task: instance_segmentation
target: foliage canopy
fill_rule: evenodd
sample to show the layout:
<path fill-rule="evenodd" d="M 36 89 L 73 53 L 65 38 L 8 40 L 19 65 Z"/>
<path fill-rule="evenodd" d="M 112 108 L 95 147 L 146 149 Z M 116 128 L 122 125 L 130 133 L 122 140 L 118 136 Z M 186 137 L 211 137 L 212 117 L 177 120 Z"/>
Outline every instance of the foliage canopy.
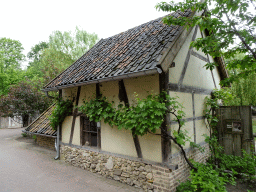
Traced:
<path fill-rule="evenodd" d="M 21 73 L 22 71 L 20 67 L 21 66 L 21 62 L 25 60 L 25 56 L 22 53 L 23 49 L 22 45 L 19 41 L 10 39 L 8 38 L 1 38 L 0 41 L 0 95 L 4 95 L 8 92 L 10 85 L 12 85 L 16 83 L 21 80 Z"/>
<path fill-rule="evenodd" d="M 163 22 L 169 25 L 173 24 L 183 26 L 187 28 L 199 25 L 201 31 L 205 31 L 207 35 L 206 37 L 197 39 L 190 44 L 197 49 L 201 49 L 206 54 L 208 54 L 214 57 L 218 57 L 223 56 L 228 59 L 233 57 L 239 53 L 244 53 L 244 57 L 239 60 L 233 59 L 227 64 L 228 68 L 233 69 L 235 68 L 245 70 L 238 76 L 244 76 L 249 73 L 256 70 L 256 11 L 255 0 L 247 1 L 249 0 L 235 0 L 231 1 L 223 0 L 205 0 L 201 2 L 194 0 L 186 0 L 175 4 L 172 0 L 170 3 L 162 2 L 156 5 L 156 9 L 169 12 L 179 10 L 183 11 L 191 9 L 193 13 L 199 13 L 192 16 L 175 18 L 172 16 L 163 17 Z M 209 62 L 206 66 L 211 69 L 217 64 Z M 233 77 L 228 80 L 234 80 L 234 75 Z"/>

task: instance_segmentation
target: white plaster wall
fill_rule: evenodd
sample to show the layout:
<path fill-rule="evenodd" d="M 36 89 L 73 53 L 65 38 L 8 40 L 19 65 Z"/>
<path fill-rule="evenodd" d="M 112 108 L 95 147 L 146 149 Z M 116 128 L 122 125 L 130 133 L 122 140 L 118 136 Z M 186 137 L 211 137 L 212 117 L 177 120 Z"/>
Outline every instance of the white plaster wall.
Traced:
<path fill-rule="evenodd" d="M 102 150 L 114 153 L 136 157 L 137 157 L 137 153 L 135 147 L 131 131 L 123 129 L 118 130 L 116 126 L 112 127 L 102 121 L 101 122 L 101 144 Z M 129 79 L 124 79 L 124 82 L 128 98 L 130 104 L 135 104 L 134 91 L 138 94 L 139 98 L 146 98 L 147 95 L 151 93 L 159 93 L 159 75 L 150 75 L 152 76 L 147 76 Z M 161 137 L 149 134 L 139 138 L 142 154 L 144 159 L 158 162 L 162 162 L 161 141 Z M 110 82 L 104 82 L 100 84 L 100 90 L 103 95 L 107 97 L 110 102 L 114 102 L 113 106 L 117 107 L 120 102 L 118 96 L 119 92 L 119 88 L 118 81 L 112 81 Z"/>
<path fill-rule="evenodd" d="M 142 152 L 143 159 L 158 162 L 162 162 L 162 158 L 161 141 L 161 137 L 156 135 L 150 134 L 145 134 L 147 135 L 139 136 L 139 140 Z M 159 134 L 161 133 L 160 129 L 158 129 L 156 133 Z"/>
<path fill-rule="evenodd" d="M 198 120 L 195 122 L 196 126 L 196 139 L 197 143 L 201 143 L 205 141 L 205 137 L 203 136 L 204 134 L 209 135 L 209 132 L 210 134 L 208 127 L 207 129 L 206 124 L 204 118 L 203 120 Z"/>
<path fill-rule="evenodd" d="M 65 143 L 69 143 L 70 138 L 71 128 L 73 116 L 67 116 L 64 120 L 62 124 L 62 142 Z"/>
<path fill-rule="evenodd" d="M 80 117 L 76 117 L 74 129 L 72 144 L 76 145 L 80 145 Z M 72 119 L 73 121 L 73 118 Z"/>
<path fill-rule="evenodd" d="M 206 62 L 196 57 L 191 54 L 182 85 L 186 86 L 190 86 L 207 89 L 211 90 L 215 88 L 215 87 L 211 71 L 206 69 L 204 66 Z M 183 69 L 185 60 L 187 55 L 195 28 L 190 31 L 190 33 L 174 60 L 175 64 L 175 67 L 169 69 L 169 82 L 174 84 L 178 84 Z M 177 99 L 184 107 L 184 111 L 186 114 L 185 118 L 189 118 L 193 117 L 192 93 L 187 93 L 169 91 L 170 97 L 176 96 L 180 97 Z M 205 103 L 204 105 L 206 95 L 203 95 L 195 93 L 194 95 L 195 117 L 201 116 L 205 115 L 204 114 Z M 209 132 L 206 127 L 204 120 L 196 120 L 195 124 L 196 132 L 196 143 L 200 143 L 204 141 L 204 137 L 202 135 Z M 193 121 L 185 122 L 185 126 L 181 129 L 188 131 L 188 135 L 191 137 L 191 141 L 194 141 Z M 215 68 L 213 71 L 213 75 L 217 86 L 219 89 L 220 76 L 218 70 Z M 172 142 L 172 155 L 180 151 L 180 149 Z M 200 50 L 192 49 L 197 53 L 206 58 L 208 57 Z M 203 38 L 199 29 L 198 30 L 195 38 Z M 177 129 L 178 125 L 171 125 L 171 130 Z M 190 147 L 188 142 L 185 147 L 186 148 Z M 210 56 L 210 62 L 213 62 L 213 60 Z M 171 119 L 175 119 L 172 116 Z"/>
<path fill-rule="evenodd" d="M 119 130 L 118 130 L 116 126 L 112 127 L 107 124 L 106 125 L 102 119 L 101 124 L 101 150 L 119 154 L 137 157 L 137 155 L 132 136 L 131 131 L 123 129 Z M 109 102 L 114 102 L 113 107 L 117 107 L 119 103 L 118 93 L 119 95 L 119 88 L 118 81 L 111 81 L 109 82 L 104 82 L 100 84 L 100 91 L 103 96 L 106 96 Z"/>
<path fill-rule="evenodd" d="M 83 103 L 84 100 L 89 101 L 91 99 L 95 98 L 96 94 L 96 84 L 91 84 L 87 85 L 81 86 L 80 96 L 79 98 L 78 107 L 80 107 Z"/>
<path fill-rule="evenodd" d="M 182 128 L 183 131 L 185 131 L 186 129 L 188 137 L 190 137 L 190 140 L 193 141 L 194 141 L 194 136 L 193 125 L 193 121 L 188 121 L 190 122 L 185 122 L 185 124 Z M 171 146 L 172 146 L 171 150 L 172 154 L 174 154 L 180 152 L 180 148 L 176 144 L 172 142 Z M 171 126 L 171 131 L 172 133 L 174 129 L 175 130 L 177 131 L 178 129 L 178 124 L 174 124 L 172 125 Z M 186 142 L 186 146 L 185 144 L 184 149 L 186 149 L 190 147 L 190 143 L 188 142 Z"/>
<path fill-rule="evenodd" d="M 171 68 L 170 67 L 169 74 L 169 82 L 172 83 L 178 83 L 179 81 L 180 76 L 182 71 L 185 60 L 190 46 L 190 43 L 192 39 L 193 34 L 195 30 L 195 29 L 196 28 L 192 29 L 189 35 L 186 39 L 180 50 L 176 56 L 174 60 L 175 64 L 175 67 Z"/>
<path fill-rule="evenodd" d="M 115 107 L 117 107 L 118 106 L 120 101 L 118 96 L 119 92 L 119 85 L 118 81 L 112 81 L 108 82 L 104 82 L 100 84 L 100 91 L 103 96 L 107 97 L 108 101 L 110 102 L 114 102 L 113 105 Z"/>
<path fill-rule="evenodd" d="M 183 82 L 183 85 L 192 86 L 208 89 L 213 89 L 215 88 L 211 72 L 210 70 L 205 70 L 207 69 L 203 66 L 207 63 L 206 62 L 192 55 L 191 54 L 190 58 Z"/>
<path fill-rule="evenodd" d="M 195 94 L 194 96 L 195 102 L 195 116 L 198 117 L 200 116 L 204 116 L 204 111 L 206 107 L 205 102 L 206 97 L 210 97 L 210 95 Z"/>
<path fill-rule="evenodd" d="M 188 118 L 193 117 L 192 99 L 192 94 L 190 93 L 176 92 L 170 91 L 169 94 L 172 97 L 178 97 L 177 100 L 178 102 L 182 104 L 184 108 L 182 110 L 185 112 L 186 116 L 185 118 Z"/>
<path fill-rule="evenodd" d="M 217 89 L 220 89 L 221 87 L 219 83 L 220 83 L 221 79 L 220 75 L 216 67 L 212 70 L 213 74 L 216 84 Z"/>
<path fill-rule="evenodd" d="M 136 151 L 131 132 L 130 130 L 126 130 L 124 129 L 118 130 L 116 126 L 112 127 L 110 125 L 106 124 L 102 121 L 101 122 L 101 150 L 124 155 L 135 157 L 137 157 L 137 155 Z"/>
<path fill-rule="evenodd" d="M 134 78 L 128 79 L 124 79 L 124 83 L 126 90 L 128 98 L 130 105 L 134 104 L 136 100 L 135 99 L 135 91 L 138 95 L 138 97 L 142 99 L 147 97 L 150 94 L 159 94 L 159 75 L 157 74 L 153 75 L 145 76 Z"/>
<path fill-rule="evenodd" d="M 65 99 L 73 99 L 75 96 L 76 98 L 78 87 L 70 87 L 72 88 L 68 88 L 62 89 L 62 97 Z"/>
<path fill-rule="evenodd" d="M 134 104 L 136 103 L 135 96 L 135 91 L 138 95 L 138 97 L 142 99 L 147 97 L 150 94 L 159 94 L 160 89 L 159 86 L 159 75 L 157 74 L 158 75 L 153 75 L 134 78 L 128 79 L 124 79 L 124 82 L 128 98 L 130 104 Z M 148 134 L 141 137 L 139 137 L 139 140 L 142 152 L 142 155 L 144 159 L 153 161 L 160 162 L 162 161 L 161 136 L 158 136 L 150 134 Z M 158 130 L 158 133 L 160 133 L 160 130 Z"/>

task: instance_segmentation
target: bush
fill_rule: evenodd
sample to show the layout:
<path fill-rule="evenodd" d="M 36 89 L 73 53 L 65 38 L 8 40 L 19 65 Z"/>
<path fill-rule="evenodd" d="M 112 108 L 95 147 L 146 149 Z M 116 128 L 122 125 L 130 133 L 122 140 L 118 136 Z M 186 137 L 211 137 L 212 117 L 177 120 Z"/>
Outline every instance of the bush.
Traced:
<path fill-rule="evenodd" d="M 206 164 L 195 162 L 194 165 L 197 169 L 197 171 L 191 170 L 190 173 L 190 180 L 180 184 L 177 188 L 177 192 L 190 192 L 194 191 L 207 192 L 217 192 L 215 191 L 221 192 L 225 192 L 226 188 L 225 187 L 226 183 L 230 182 L 234 184 L 234 179 L 232 176 L 232 174 L 224 173 L 219 169 L 213 169 L 215 168 L 212 164 L 206 163 Z"/>
<path fill-rule="evenodd" d="M 219 166 L 223 168 L 222 169 L 230 170 L 234 171 L 238 173 L 242 173 L 252 176 L 256 175 L 256 156 L 252 154 L 247 154 L 244 150 L 243 153 L 243 157 L 238 156 L 228 155 L 223 154 L 220 160 Z"/>
<path fill-rule="evenodd" d="M 56 130 L 58 125 L 62 123 L 67 115 L 71 114 L 73 109 L 73 102 L 70 100 L 69 99 L 65 100 L 59 99 L 56 103 L 56 104 L 52 113 L 50 117 L 49 118 L 51 127 L 55 130 Z"/>

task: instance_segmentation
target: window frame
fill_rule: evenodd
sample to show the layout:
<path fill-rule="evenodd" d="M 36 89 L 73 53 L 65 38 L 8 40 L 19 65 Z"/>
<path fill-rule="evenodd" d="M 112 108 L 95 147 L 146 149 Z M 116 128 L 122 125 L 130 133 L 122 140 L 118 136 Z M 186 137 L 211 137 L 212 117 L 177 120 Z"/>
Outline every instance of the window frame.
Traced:
<path fill-rule="evenodd" d="M 100 130 L 100 123 L 98 122 L 94 122 L 89 120 L 89 119 L 90 118 L 85 115 L 81 115 L 80 118 L 80 145 L 82 146 L 95 147 L 100 149 L 101 147 Z M 96 135 L 97 141 L 96 139 L 97 145 L 92 145 L 92 134 L 96 134 Z M 91 130 L 92 126 L 91 128 L 92 124 L 94 127 L 95 125 L 96 131 Z M 86 124 L 90 126 L 88 127 L 90 128 L 86 127 L 85 121 L 89 122 Z M 86 143 L 87 142 L 90 144 L 86 145 Z"/>

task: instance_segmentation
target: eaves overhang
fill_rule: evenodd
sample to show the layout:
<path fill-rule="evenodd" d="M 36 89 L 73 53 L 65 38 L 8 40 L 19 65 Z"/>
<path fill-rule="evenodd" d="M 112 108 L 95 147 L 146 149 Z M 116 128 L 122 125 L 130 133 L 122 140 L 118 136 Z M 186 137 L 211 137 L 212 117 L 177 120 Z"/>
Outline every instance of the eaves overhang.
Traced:
<path fill-rule="evenodd" d="M 162 73 L 162 69 L 159 67 L 155 67 L 154 69 L 150 69 L 142 71 L 136 72 L 127 73 L 122 75 L 110 77 L 107 77 L 98 79 L 88 80 L 86 81 L 69 84 L 63 85 L 47 88 L 42 89 L 42 91 L 46 92 L 51 91 L 57 91 L 61 89 L 69 88 L 74 87 L 85 85 L 98 83 L 110 81 L 113 81 L 125 79 L 138 77 L 143 76 L 156 74 L 160 74 Z"/>

